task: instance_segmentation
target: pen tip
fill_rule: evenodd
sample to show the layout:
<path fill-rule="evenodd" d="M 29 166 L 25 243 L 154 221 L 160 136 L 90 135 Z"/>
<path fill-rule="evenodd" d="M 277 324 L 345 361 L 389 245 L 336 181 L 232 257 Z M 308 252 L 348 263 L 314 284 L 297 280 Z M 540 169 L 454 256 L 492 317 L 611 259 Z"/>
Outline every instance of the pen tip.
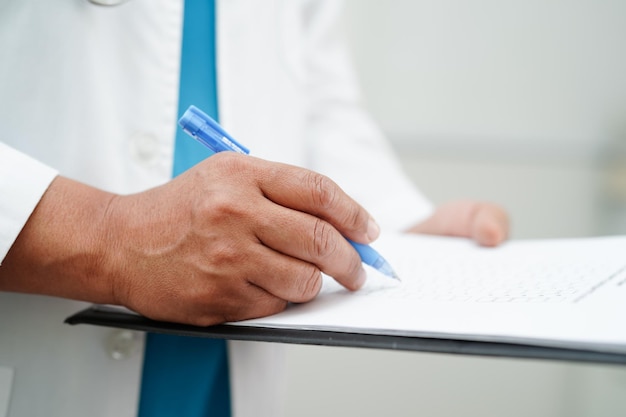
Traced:
<path fill-rule="evenodd" d="M 398 281 L 401 281 L 399 276 L 394 270 L 388 263 L 385 263 L 384 265 L 378 268 L 378 270 L 387 276 Z"/>

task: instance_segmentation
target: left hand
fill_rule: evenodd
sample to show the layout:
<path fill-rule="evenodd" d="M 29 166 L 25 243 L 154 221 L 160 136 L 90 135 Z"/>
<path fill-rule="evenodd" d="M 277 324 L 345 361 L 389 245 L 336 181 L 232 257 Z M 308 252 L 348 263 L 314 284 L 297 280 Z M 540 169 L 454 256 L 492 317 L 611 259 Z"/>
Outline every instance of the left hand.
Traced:
<path fill-rule="evenodd" d="M 439 206 L 429 218 L 409 229 L 411 233 L 454 236 L 471 238 L 481 245 L 486 246 L 496 246 L 504 241 L 509 233 L 509 220 L 506 211 L 501 207 L 491 203 L 466 200 L 460 200 L 447 203 Z"/>

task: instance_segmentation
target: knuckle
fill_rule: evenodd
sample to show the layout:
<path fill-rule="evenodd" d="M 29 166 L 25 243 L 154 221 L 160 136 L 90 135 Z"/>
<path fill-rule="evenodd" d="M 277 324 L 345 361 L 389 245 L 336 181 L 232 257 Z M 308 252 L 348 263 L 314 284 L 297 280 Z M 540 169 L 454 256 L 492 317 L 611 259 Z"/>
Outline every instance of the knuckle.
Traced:
<path fill-rule="evenodd" d="M 343 224 L 351 228 L 355 228 L 363 227 L 368 221 L 368 217 L 364 210 L 361 210 L 360 207 L 354 204 L 347 210 L 346 217 Z"/>
<path fill-rule="evenodd" d="M 311 171 L 306 174 L 305 182 L 309 187 L 313 195 L 313 200 L 317 205 L 323 209 L 328 209 L 335 206 L 338 195 L 338 189 L 332 180 L 325 176 Z"/>
<path fill-rule="evenodd" d="M 250 304 L 244 303 L 238 298 L 231 298 L 226 304 L 221 307 L 218 313 L 220 319 L 220 323 L 240 321 L 245 319 L 250 318 L 250 311 L 251 307 Z"/>
<path fill-rule="evenodd" d="M 223 269 L 231 270 L 233 266 L 237 265 L 244 261 L 245 261 L 246 256 L 245 252 L 240 249 L 236 243 L 228 243 L 222 240 L 212 251 L 211 261 L 210 261 L 214 268 L 218 270 Z"/>
<path fill-rule="evenodd" d="M 317 218 L 315 221 L 313 233 L 313 251 L 312 255 L 317 259 L 324 259 L 336 251 L 337 243 L 333 236 L 333 229 L 331 225 L 323 220 Z"/>
<path fill-rule="evenodd" d="M 215 192 L 207 195 L 200 200 L 196 210 L 193 211 L 194 218 L 193 219 L 194 223 L 210 226 L 234 223 L 243 224 L 246 219 L 252 218 L 254 214 L 248 202 L 238 199 L 233 193 Z"/>
<path fill-rule="evenodd" d="M 332 213 L 332 217 L 337 219 L 342 225 L 351 229 L 356 229 L 361 228 L 367 223 L 369 216 L 358 204 L 343 194 L 340 188 L 329 178 L 323 175 L 313 172 L 308 172 L 305 182 L 311 191 L 314 204 L 320 209 L 322 213 Z"/>
<path fill-rule="evenodd" d="M 208 198 L 203 200 L 200 212 L 203 216 L 208 214 L 213 218 L 227 218 L 231 216 L 235 211 L 235 207 L 232 202 L 228 194 L 219 193 L 215 193 Z"/>
<path fill-rule="evenodd" d="M 238 308 L 236 313 L 237 317 L 237 320 L 257 318 L 269 316 L 283 311 L 287 306 L 287 301 L 268 294 L 264 292 L 260 292 L 247 303 L 247 307 Z M 233 319 L 228 321 L 234 321 Z"/>
<path fill-rule="evenodd" d="M 321 288 L 322 283 L 321 274 L 319 270 L 311 265 L 311 267 L 307 274 L 303 274 L 303 279 L 297 280 L 297 293 L 296 298 L 291 301 L 298 302 L 306 302 L 311 300 L 316 297 L 319 292 Z"/>

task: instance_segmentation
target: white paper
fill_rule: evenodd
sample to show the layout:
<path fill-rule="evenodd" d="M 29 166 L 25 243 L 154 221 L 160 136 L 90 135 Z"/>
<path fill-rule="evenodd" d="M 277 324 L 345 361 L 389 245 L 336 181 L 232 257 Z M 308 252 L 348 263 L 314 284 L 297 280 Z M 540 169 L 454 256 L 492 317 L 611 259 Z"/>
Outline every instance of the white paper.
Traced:
<path fill-rule="evenodd" d="M 312 302 L 290 306 L 282 313 L 266 318 L 245 321 L 238 324 L 264 327 L 327 330 L 361 333 L 453 338 L 464 340 L 520 342 L 542 346 L 581 348 L 598 351 L 626 353 L 626 328 L 623 324 L 626 314 L 626 237 L 612 237 L 584 239 L 511 241 L 497 248 L 482 248 L 465 239 L 400 235 L 382 237 L 374 245 L 392 265 L 402 279 L 400 283 L 369 269 L 367 284 L 357 292 L 349 292 L 326 276 L 321 294 Z"/>

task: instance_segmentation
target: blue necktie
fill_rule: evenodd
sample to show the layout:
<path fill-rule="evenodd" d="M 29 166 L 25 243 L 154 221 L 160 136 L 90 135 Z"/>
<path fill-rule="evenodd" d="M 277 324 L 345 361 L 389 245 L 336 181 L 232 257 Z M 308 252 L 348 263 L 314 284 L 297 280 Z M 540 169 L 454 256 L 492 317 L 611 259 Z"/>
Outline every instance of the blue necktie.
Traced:
<path fill-rule="evenodd" d="M 149 333 L 147 336 L 138 417 L 230 417 L 230 392 L 226 344 L 223 340 L 197 338 Z M 186 0 L 185 5 L 179 100 L 179 116 L 191 103 L 196 105 L 218 120 L 215 57 L 215 13 L 214 0 Z M 210 151 L 186 135 L 179 126 L 177 131 L 173 175 L 177 175 L 209 156 Z"/>

